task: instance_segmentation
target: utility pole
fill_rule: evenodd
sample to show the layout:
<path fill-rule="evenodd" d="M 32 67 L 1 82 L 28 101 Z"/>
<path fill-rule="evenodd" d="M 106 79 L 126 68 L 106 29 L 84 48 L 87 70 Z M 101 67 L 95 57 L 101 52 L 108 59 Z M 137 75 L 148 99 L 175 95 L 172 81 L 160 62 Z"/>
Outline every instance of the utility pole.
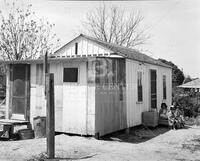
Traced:
<path fill-rule="evenodd" d="M 48 73 L 48 53 L 46 52 L 44 60 L 45 76 L 45 89 L 46 107 L 46 131 L 47 141 L 46 139 L 47 147 L 47 154 L 48 158 L 52 159 L 55 158 L 55 119 L 54 102 L 54 74 L 52 73 Z"/>

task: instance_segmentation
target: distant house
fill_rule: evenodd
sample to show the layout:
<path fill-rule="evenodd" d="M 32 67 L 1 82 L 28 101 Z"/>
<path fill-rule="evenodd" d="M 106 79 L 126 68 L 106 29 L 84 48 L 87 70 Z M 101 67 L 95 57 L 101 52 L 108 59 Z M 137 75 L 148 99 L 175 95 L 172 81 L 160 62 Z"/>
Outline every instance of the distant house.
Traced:
<path fill-rule="evenodd" d="M 188 95 L 189 99 L 188 97 L 189 100 L 193 105 L 198 104 L 200 105 L 200 79 L 198 78 L 194 79 L 193 80 L 178 86 L 176 87 L 184 89 L 184 94 L 178 96 L 187 97 Z"/>
<path fill-rule="evenodd" d="M 171 67 L 161 62 L 135 50 L 104 42 L 94 38 L 82 34 L 62 47 L 49 57 L 49 72 L 54 73 L 55 91 L 55 118 L 56 122 L 55 129 L 60 132 L 73 133 L 84 135 L 93 135 L 98 134 L 101 136 L 116 131 L 138 125 L 142 123 L 141 112 L 153 109 L 159 109 L 162 102 L 166 102 L 167 106 L 171 104 L 172 82 L 172 72 Z M 33 123 L 33 118 L 37 116 L 45 116 L 44 81 L 44 71 L 42 58 L 35 60 L 7 61 L 10 70 L 7 74 L 7 99 L 6 118 L 13 119 L 27 120 Z"/>
<path fill-rule="evenodd" d="M 183 85 L 181 85 L 177 87 L 188 89 L 200 89 L 200 79 L 199 78 L 195 78 L 197 79 L 194 79 L 186 83 L 181 84 Z"/>

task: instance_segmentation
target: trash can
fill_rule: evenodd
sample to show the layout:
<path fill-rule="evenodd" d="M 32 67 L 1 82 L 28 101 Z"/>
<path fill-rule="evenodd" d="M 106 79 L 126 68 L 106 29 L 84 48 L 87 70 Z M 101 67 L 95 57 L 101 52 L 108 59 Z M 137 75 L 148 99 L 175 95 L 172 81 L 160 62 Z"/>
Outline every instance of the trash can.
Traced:
<path fill-rule="evenodd" d="M 41 138 L 46 137 L 46 117 L 36 116 L 38 117 L 33 118 L 34 130 L 35 138 Z"/>

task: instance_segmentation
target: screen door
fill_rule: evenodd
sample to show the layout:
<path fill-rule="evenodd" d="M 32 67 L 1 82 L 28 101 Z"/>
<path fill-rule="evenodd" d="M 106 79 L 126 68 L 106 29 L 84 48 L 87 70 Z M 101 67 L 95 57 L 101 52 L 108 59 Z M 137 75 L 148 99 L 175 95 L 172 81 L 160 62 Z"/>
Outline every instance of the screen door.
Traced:
<path fill-rule="evenodd" d="M 30 89 L 29 85 L 30 81 L 30 66 L 25 64 L 14 64 L 16 65 L 11 65 L 11 73 L 10 77 L 11 87 L 11 100 L 10 105 L 11 110 L 10 111 L 11 119 L 28 120 L 29 114 L 29 93 Z"/>

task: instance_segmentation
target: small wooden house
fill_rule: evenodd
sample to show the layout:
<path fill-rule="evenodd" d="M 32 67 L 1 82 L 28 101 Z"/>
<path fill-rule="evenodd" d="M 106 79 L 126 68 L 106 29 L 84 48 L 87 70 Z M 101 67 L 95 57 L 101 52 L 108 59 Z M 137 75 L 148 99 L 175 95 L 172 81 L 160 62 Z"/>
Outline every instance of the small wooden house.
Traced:
<path fill-rule="evenodd" d="M 82 34 L 62 47 L 49 57 L 49 63 L 48 67 L 50 73 L 54 73 L 55 107 L 55 129 L 59 132 L 74 133 L 84 135 L 94 135 L 98 133 L 101 136 L 116 131 L 138 125 L 142 123 L 142 112 L 154 109 L 159 110 L 161 103 L 164 102 L 168 105 L 171 105 L 172 81 L 172 71 L 169 66 L 161 62 L 135 50 L 104 42 Z M 44 89 L 44 74 L 43 59 L 31 60 L 9 61 L 7 63 L 9 69 L 7 75 L 6 114 L 6 119 L 28 120 L 32 125 L 34 116 L 46 116 Z"/>

